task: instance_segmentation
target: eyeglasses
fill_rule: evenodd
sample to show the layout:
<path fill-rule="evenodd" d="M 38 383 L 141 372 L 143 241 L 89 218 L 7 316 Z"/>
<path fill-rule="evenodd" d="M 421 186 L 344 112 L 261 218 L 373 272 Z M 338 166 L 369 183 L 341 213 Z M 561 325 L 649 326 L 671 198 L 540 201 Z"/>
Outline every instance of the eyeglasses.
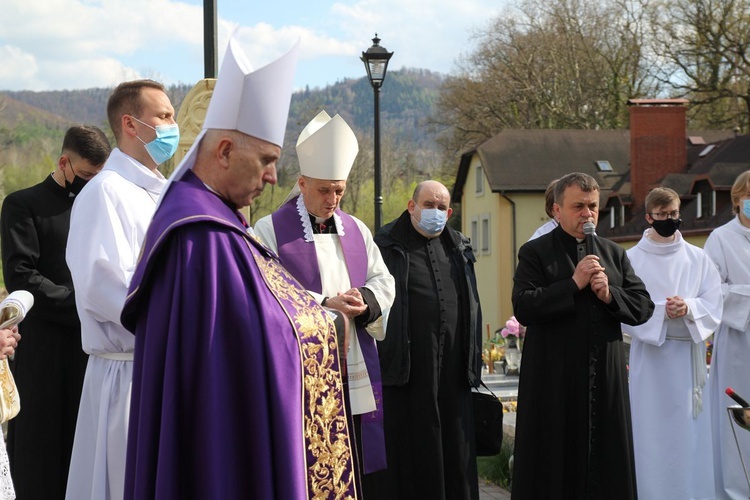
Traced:
<path fill-rule="evenodd" d="M 680 217 L 680 210 L 675 210 L 670 212 L 665 212 L 651 213 L 649 214 L 653 219 L 658 220 L 665 220 L 668 218 L 675 220 Z"/>

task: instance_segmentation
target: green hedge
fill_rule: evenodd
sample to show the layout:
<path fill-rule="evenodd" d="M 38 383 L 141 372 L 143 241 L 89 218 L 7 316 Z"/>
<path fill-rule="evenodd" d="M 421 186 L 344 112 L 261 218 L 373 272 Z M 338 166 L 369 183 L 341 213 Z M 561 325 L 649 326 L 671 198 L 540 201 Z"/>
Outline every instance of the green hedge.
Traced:
<path fill-rule="evenodd" d="M 510 460 L 513 454 L 513 443 L 508 439 L 504 439 L 500 453 L 494 456 L 477 458 L 478 474 L 480 478 L 498 485 L 510 491 L 510 487 L 512 476 L 512 472 L 510 468 Z"/>

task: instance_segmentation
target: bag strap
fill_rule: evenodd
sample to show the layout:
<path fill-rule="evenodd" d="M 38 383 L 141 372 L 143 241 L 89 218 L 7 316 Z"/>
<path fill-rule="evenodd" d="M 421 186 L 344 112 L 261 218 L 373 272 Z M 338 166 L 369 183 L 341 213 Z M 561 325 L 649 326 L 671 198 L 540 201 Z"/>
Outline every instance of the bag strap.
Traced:
<path fill-rule="evenodd" d="M 485 388 L 492 396 L 499 400 L 499 399 L 494 393 L 485 383 L 483 380 L 480 380 L 480 382 L 481 386 Z M 479 392 L 478 388 L 475 389 L 477 389 L 476 392 Z"/>

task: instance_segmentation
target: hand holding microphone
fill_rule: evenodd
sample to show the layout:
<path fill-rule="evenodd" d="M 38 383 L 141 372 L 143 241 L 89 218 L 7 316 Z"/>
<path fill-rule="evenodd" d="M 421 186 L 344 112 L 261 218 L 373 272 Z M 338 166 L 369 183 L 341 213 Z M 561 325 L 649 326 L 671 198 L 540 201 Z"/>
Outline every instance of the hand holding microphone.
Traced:
<path fill-rule="evenodd" d="M 604 270 L 599 263 L 598 255 L 596 256 L 594 247 L 595 225 L 588 220 L 583 226 L 585 249 L 587 255 L 580 259 L 576 267 L 573 278 L 580 290 L 589 285 L 592 277 L 597 273 Z"/>
<path fill-rule="evenodd" d="M 588 220 L 583 226 L 584 237 L 585 241 L 586 255 L 596 255 L 594 245 L 594 239 L 596 236 L 596 227 L 594 223 Z"/>
<path fill-rule="evenodd" d="M 592 290 L 602 302 L 609 303 L 612 299 L 608 283 L 608 278 L 603 268 L 599 262 L 599 258 L 596 253 L 595 244 L 596 233 L 595 231 L 596 227 L 593 222 L 587 221 L 583 226 L 585 246 L 587 256 L 582 261 L 586 265 L 590 266 L 589 284 Z"/>

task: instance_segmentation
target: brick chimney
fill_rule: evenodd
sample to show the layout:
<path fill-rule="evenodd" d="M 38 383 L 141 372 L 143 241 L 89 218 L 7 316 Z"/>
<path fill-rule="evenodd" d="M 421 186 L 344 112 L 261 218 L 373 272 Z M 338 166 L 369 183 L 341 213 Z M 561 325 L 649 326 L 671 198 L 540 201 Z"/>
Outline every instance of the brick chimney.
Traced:
<path fill-rule="evenodd" d="M 632 99 L 627 102 L 630 107 L 630 131 L 631 183 L 633 199 L 633 209 L 639 211 L 644 205 L 647 193 L 667 174 L 683 172 L 687 165 L 686 103 L 690 102 L 686 99 Z"/>

